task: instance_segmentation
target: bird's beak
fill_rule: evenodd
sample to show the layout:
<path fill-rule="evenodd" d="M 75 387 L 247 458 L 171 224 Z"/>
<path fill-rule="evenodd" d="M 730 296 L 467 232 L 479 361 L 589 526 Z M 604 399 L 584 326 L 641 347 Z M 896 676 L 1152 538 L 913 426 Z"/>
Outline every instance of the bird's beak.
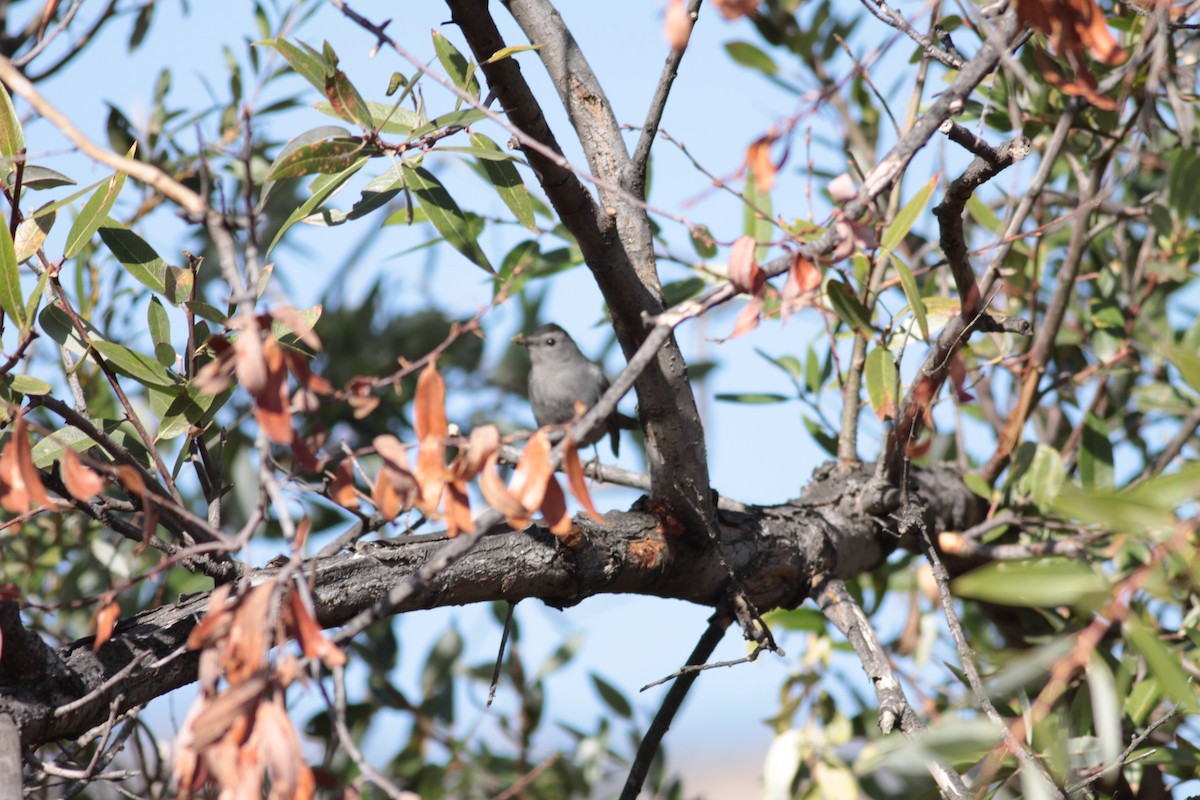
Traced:
<path fill-rule="evenodd" d="M 519 334 L 511 338 L 512 342 L 524 347 L 528 345 L 528 341 L 523 334 Z"/>

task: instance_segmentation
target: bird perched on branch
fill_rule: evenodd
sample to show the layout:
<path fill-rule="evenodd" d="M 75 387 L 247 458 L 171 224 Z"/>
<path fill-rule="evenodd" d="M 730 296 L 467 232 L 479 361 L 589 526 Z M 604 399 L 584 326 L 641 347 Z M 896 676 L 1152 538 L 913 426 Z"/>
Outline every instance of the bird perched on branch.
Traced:
<path fill-rule="evenodd" d="M 545 324 L 526 336 L 518 335 L 512 341 L 525 347 L 532 363 L 528 381 L 528 394 L 538 427 L 569 423 L 577 417 L 576 402 L 588 409 L 593 407 L 610 385 L 602 369 L 585 357 L 569 334 L 557 324 Z M 604 426 L 595 428 L 580 444 L 589 445 L 597 443 L 607 431 L 614 456 L 619 454 L 619 429 L 636 430 L 640 428 L 636 420 L 615 410 L 608 417 Z"/>

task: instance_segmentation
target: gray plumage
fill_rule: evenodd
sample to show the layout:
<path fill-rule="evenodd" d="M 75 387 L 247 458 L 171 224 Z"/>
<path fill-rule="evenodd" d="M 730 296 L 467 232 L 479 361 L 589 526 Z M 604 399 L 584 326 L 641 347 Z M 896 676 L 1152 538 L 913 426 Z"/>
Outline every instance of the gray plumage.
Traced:
<path fill-rule="evenodd" d="M 581 402 L 587 410 L 594 406 L 610 385 L 602 369 L 584 356 L 568 333 L 556 324 L 547 324 L 538 328 L 527 336 L 516 336 L 513 341 L 527 348 L 531 363 L 527 391 L 538 427 L 568 423 L 577 416 L 576 403 Z M 635 420 L 614 411 L 608 418 L 604 426 L 595 428 L 581 444 L 594 445 L 608 432 L 614 456 L 619 454 L 619 431 L 622 426 L 632 430 L 638 427 Z"/>

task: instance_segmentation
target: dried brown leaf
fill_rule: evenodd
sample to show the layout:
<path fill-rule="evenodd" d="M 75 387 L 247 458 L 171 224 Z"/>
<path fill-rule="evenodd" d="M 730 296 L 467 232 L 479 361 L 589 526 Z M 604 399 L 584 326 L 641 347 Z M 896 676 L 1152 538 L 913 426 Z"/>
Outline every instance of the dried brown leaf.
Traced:
<path fill-rule="evenodd" d="M 798 251 L 794 256 L 789 268 L 788 277 L 781 295 L 780 309 L 782 318 L 785 322 L 791 314 L 805 307 L 812 305 L 822 281 L 821 271 Z"/>
<path fill-rule="evenodd" d="M 94 616 L 93 621 L 96 633 L 92 649 L 96 653 L 111 637 L 114 625 L 120 614 L 120 608 L 111 593 L 106 593 L 101 601 L 101 605 L 97 610 Z"/>
<path fill-rule="evenodd" d="M 486 502 L 493 508 L 504 515 L 510 526 L 518 530 L 526 526 L 529 521 L 530 512 L 522 506 L 518 500 L 510 494 L 497 472 L 498 456 L 493 454 L 480 474 L 479 487 Z"/>
<path fill-rule="evenodd" d="M 77 500 L 86 501 L 102 492 L 108 483 L 101 475 L 84 465 L 78 453 L 70 447 L 64 447 L 61 463 L 61 471 L 63 482 L 70 494 Z"/>
<path fill-rule="evenodd" d="M 431 437 L 443 438 L 447 435 L 448 423 L 445 407 L 446 389 L 444 380 L 436 368 L 436 363 L 431 363 L 418 378 L 414 401 L 414 427 L 419 439 L 424 440 Z"/>
<path fill-rule="evenodd" d="M 328 668 L 345 665 L 347 661 L 345 653 L 335 644 L 325 636 L 321 628 L 311 614 L 297 591 L 291 591 L 290 596 L 290 611 L 295 628 L 293 633 L 306 657 L 319 659 Z"/>
<path fill-rule="evenodd" d="M 553 469 L 550 461 L 551 445 L 546 433 L 539 429 L 529 439 L 515 470 L 509 485 L 509 493 L 526 509 L 532 510 L 540 508 L 547 485 L 553 474 Z"/>
<path fill-rule="evenodd" d="M 475 529 L 471 516 L 466 482 L 458 481 L 448 481 L 445 486 L 443 511 L 448 537 L 453 538 L 463 532 L 468 533 Z"/>
<path fill-rule="evenodd" d="M 752 294 L 756 294 L 760 292 L 766 277 L 755 257 L 756 242 L 752 237 L 744 235 L 738 238 L 734 243 L 731 249 L 727 273 L 730 281 L 738 291 Z"/>
<path fill-rule="evenodd" d="M 564 442 L 563 463 L 571 492 L 589 515 L 598 522 L 603 522 L 604 518 L 596 509 L 593 504 L 588 491 L 582 466 L 573 440 L 568 436 Z"/>
<path fill-rule="evenodd" d="M 354 479 L 352 465 L 347 461 L 342 461 L 333 469 L 333 478 L 330 488 L 330 496 L 333 501 L 342 507 L 357 511 L 359 507 L 358 494 L 354 484 Z"/>
<path fill-rule="evenodd" d="M 693 25 L 685 7 L 684 0 L 669 0 L 665 16 L 663 35 L 673 51 L 681 52 L 687 45 Z"/>

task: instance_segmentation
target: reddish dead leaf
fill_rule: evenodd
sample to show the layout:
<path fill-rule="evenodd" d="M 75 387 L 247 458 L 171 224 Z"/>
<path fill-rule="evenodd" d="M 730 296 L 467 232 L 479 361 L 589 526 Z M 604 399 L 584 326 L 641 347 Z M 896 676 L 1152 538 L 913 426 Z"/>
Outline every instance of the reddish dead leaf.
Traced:
<path fill-rule="evenodd" d="M 419 495 L 420 490 L 416 477 L 410 468 L 405 447 L 395 436 L 388 434 L 375 437 L 373 444 L 376 451 L 383 461 L 383 465 L 377 478 L 372 497 L 381 515 L 390 520 L 414 505 Z"/>
<path fill-rule="evenodd" d="M 230 739 L 239 744 L 245 740 L 245 734 L 249 732 L 251 715 L 269 685 L 268 673 L 263 671 L 236 685 L 232 685 L 220 694 L 204 703 L 204 707 L 198 712 L 190 729 L 193 747 L 207 757 L 205 750 L 231 733 Z"/>
<path fill-rule="evenodd" d="M 834 203 L 840 205 L 848 202 L 854 199 L 857 195 L 857 190 L 848 174 L 842 173 L 833 179 L 830 183 L 827 188 Z"/>
<path fill-rule="evenodd" d="M 822 281 L 822 272 L 798 251 L 794 256 L 788 272 L 788 277 L 781 294 L 781 304 L 780 309 L 782 318 L 785 323 L 791 313 L 812 305 Z"/>
<path fill-rule="evenodd" d="M 317 622 L 309 612 L 298 592 L 292 591 L 290 595 L 290 612 L 295 626 L 294 635 L 306 657 L 319 659 L 328 668 L 343 666 L 348 662 L 344 652 L 328 638 L 324 634 Z"/>
<path fill-rule="evenodd" d="M 293 546 L 293 550 L 298 553 L 303 551 L 309 534 L 311 529 L 311 522 L 310 518 L 306 516 L 300 520 L 297 525 L 295 539 Z"/>
<path fill-rule="evenodd" d="M 107 481 L 100 475 L 91 469 L 84 466 L 77 452 L 69 447 L 64 447 L 61 463 L 61 472 L 63 481 L 69 493 L 77 500 L 86 501 L 102 492 L 107 485 Z"/>
<path fill-rule="evenodd" d="M 271 800 L 307 800 L 312 797 L 315 789 L 315 781 L 311 770 L 305 762 L 295 730 L 280 700 L 260 704 L 255 712 L 254 729 L 251 743 L 261 756 L 257 761 L 267 772 L 272 782 Z M 256 792 L 253 796 L 258 799 L 260 793 Z"/>
<path fill-rule="evenodd" d="M 97 610 L 94 616 L 93 621 L 96 633 L 92 649 L 94 653 L 99 650 L 103 644 L 111 638 L 114 625 L 120 614 L 119 606 L 111 594 L 106 593 L 102 599 L 102 605 Z"/>
<path fill-rule="evenodd" d="M 579 543 L 581 536 L 575 528 L 570 516 L 567 511 L 565 497 L 556 478 L 552 474 L 547 480 L 540 508 L 541 513 L 548 525 L 550 530 L 565 546 L 574 547 Z"/>
<path fill-rule="evenodd" d="M 44 489 L 37 469 L 32 460 L 31 448 L 23 416 L 19 413 L 13 425 L 9 440 L 0 454 L 0 507 L 13 514 L 24 514 L 32 508 L 53 507 L 53 501 Z"/>
<path fill-rule="evenodd" d="M 197 373 L 194 382 L 198 390 L 205 394 L 214 395 L 221 393 L 229 387 L 234 368 L 234 348 L 225 337 L 218 335 L 213 335 L 207 341 L 204 346 L 216 355 L 212 360 L 205 363 Z"/>
<path fill-rule="evenodd" d="M 1066 58 L 1071 64 L 1075 74 L 1074 80 L 1070 78 L 1061 71 L 1055 63 L 1038 48 L 1034 48 L 1033 53 L 1046 83 L 1057 88 L 1065 94 L 1072 96 L 1081 96 L 1094 106 L 1103 110 L 1116 110 L 1117 104 L 1115 100 L 1106 96 L 1099 94 L 1097 81 L 1076 53 L 1067 53 Z"/>
<path fill-rule="evenodd" d="M 480 474 L 479 487 L 486 502 L 493 508 L 504 515 L 510 526 L 517 530 L 525 527 L 529 521 L 529 513 L 504 485 L 497 472 L 498 456 L 493 454 Z"/>
<path fill-rule="evenodd" d="M 470 480 L 480 473 L 486 463 L 498 449 L 500 442 L 500 436 L 498 428 L 494 425 L 482 425 L 471 431 L 467 447 L 454 462 L 451 467 L 451 472 L 456 480 Z"/>
<path fill-rule="evenodd" d="M 357 377 L 352 379 L 346 387 L 348 403 L 351 407 L 355 419 L 363 419 L 370 415 L 381 403 L 381 398 L 372 394 L 372 383 L 369 378 Z"/>
<path fill-rule="evenodd" d="M 675 52 L 681 52 L 687 45 L 693 25 L 685 7 L 684 0 L 669 0 L 665 15 L 664 30 L 664 37 Z"/>
<path fill-rule="evenodd" d="M 450 481 L 445 486 L 443 511 L 448 537 L 453 538 L 461 532 L 470 533 L 474 528 L 471 516 L 466 482 Z"/>
<path fill-rule="evenodd" d="M 598 522 L 603 522 L 605 518 L 595 509 L 586 485 L 583 469 L 573 440 L 568 436 L 564 442 L 563 459 L 563 465 L 568 478 L 569 485 L 571 492 L 589 515 Z"/>
<path fill-rule="evenodd" d="M 263 344 L 263 352 L 266 371 L 266 380 L 261 391 L 254 395 L 254 411 L 256 419 L 269 439 L 276 444 L 291 445 L 295 435 L 292 427 L 287 388 L 287 372 L 285 368 L 282 348 L 272 339 L 267 339 Z"/>
<path fill-rule="evenodd" d="M 355 488 L 352 465 L 347 461 L 343 461 L 335 467 L 329 493 L 332 500 L 340 506 L 353 510 L 358 510 L 359 506 L 358 494 Z"/>
<path fill-rule="evenodd" d="M 309 357 L 295 350 L 282 348 L 287 367 L 300 386 L 307 390 L 319 395 L 329 395 L 333 393 L 332 384 L 325 378 L 312 372 L 309 363 Z"/>
<path fill-rule="evenodd" d="M 272 310 L 269 315 L 279 322 L 298 338 L 315 351 L 320 352 L 323 346 L 313 330 L 313 323 L 316 317 L 306 317 L 303 313 L 291 306 L 284 306 Z M 318 305 L 314 307 L 319 312 L 322 306 Z M 315 316 L 319 317 L 319 313 Z"/>
<path fill-rule="evenodd" d="M 922 436 L 920 440 L 908 443 L 905 448 L 905 453 L 908 458 L 912 459 L 919 458 L 927 454 L 931 448 L 933 441 L 932 432 Z"/>
<path fill-rule="evenodd" d="M 208 597 L 206 615 L 190 632 L 186 644 L 191 651 L 207 647 L 226 636 L 233 619 L 232 610 L 228 603 L 228 599 L 232 590 L 232 584 L 224 584 L 214 589 Z"/>
<path fill-rule="evenodd" d="M 545 432 L 539 429 L 530 437 L 519 461 L 509 485 L 509 492 L 525 509 L 532 510 L 540 508 L 547 485 L 553 474 L 553 470 L 550 460 L 551 445 Z"/>
<path fill-rule="evenodd" d="M 292 447 L 292 451 L 300 468 L 305 472 L 318 472 L 321 468 L 321 460 L 315 455 L 315 449 L 306 437 L 297 436 L 293 438 Z"/>
<path fill-rule="evenodd" d="M 273 642 L 273 611 L 277 606 L 278 585 L 273 582 L 257 585 L 241 598 L 235 611 L 222 656 L 222 665 L 226 678 L 231 685 L 236 685 L 267 668 L 267 654 Z"/>
<path fill-rule="evenodd" d="M 252 395 L 257 396 L 267 387 L 269 368 L 267 363 L 263 340 L 260 335 L 257 320 L 251 319 L 248 323 L 243 321 L 241 333 L 234 343 L 234 369 L 241 387 Z"/>
<path fill-rule="evenodd" d="M 414 427 L 419 439 L 423 440 L 430 437 L 444 438 L 447 434 L 448 424 L 445 408 L 446 390 L 444 381 L 437 369 L 435 363 L 431 363 L 421 374 L 418 379 L 414 401 Z"/>
<path fill-rule="evenodd" d="M 747 149 L 745 163 L 752 171 L 756 186 L 759 192 L 766 193 L 772 189 L 778 170 L 778 166 L 770 160 L 770 148 L 779 137 L 777 133 L 772 131 L 754 141 Z"/>
<path fill-rule="evenodd" d="M 848 257 L 857 250 L 868 250 L 876 247 L 877 243 L 873 225 L 852 223 L 837 211 L 838 218 L 835 222 L 835 230 L 841 240 L 831 255 L 833 261 L 838 261 Z"/>
<path fill-rule="evenodd" d="M 1104 15 L 1094 0 L 1016 0 L 1015 6 L 1019 21 L 1046 35 L 1053 49 L 1060 54 L 1089 52 L 1094 59 L 1110 66 L 1116 66 L 1126 61 L 1127 53 L 1117 42 L 1109 30 Z"/>
<path fill-rule="evenodd" d="M 764 305 L 764 300 L 761 294 L 752 298 L 737 316 L 734 327 L 727 338 L 732 339 L 740 336 L 753 330 L 758 326 Z"/>
<path fill-rule="evenodd" d="M 758 0 L 714 0 L 714 4 L 718 10 L 726 20 L 732 21 L 744 16 L 753 14 L 756 9 L 758 4 Z"/>
<path fill-rule="evenodd" d="M 416 467 L 413 473 L 420 490 L 416 505 L 423 513 L 432 518 L 438 518 L 437 512 L 446 483 L 450 476 L 445 464 L 445 449 L 440 438 L 429 437 L 422 440 L 419 446 Z"/>
<path fill-rule="evenodd" d="M 727 273 L 730 281 L 738 291 L 752 294 L 756 294 L 760 292 L 766 277 L 758 263 L 755 254 L 756 242 L 751 236 L 741 236 L 736 240 L 731 249 Z"/>
<path fill-rule="evenodd" d="M 971 403 L 975 398 L 966 388 L 968 373 L 965 360 L 961 351 L 957 351 L 953 356 L 948 366 L 952 384 L 957 400 L 962 403 Z"/>
<path fill-rule="evenodd" d="M 390 521 L 395 519 L 403 510 L 403 505 L 397 492 L 388 478 L 385 468 L 381 468 L 372 489 L 371 500 L 375 506 L 378 514 L 384 519 Z"/>

